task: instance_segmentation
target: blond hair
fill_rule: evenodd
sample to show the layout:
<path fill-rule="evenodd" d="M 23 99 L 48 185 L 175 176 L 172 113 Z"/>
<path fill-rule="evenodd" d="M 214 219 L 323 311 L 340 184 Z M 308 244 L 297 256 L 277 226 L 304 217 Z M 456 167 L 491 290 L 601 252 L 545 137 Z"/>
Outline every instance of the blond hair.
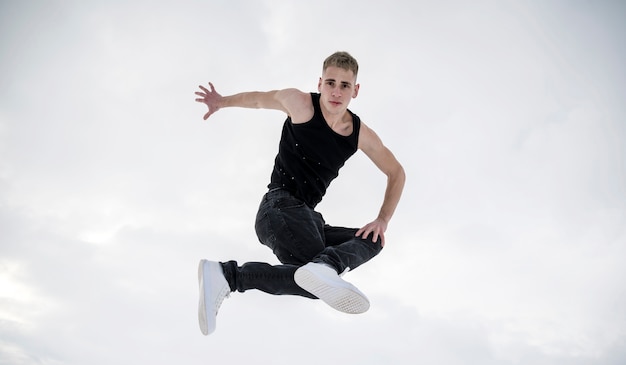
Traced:
<path fill-rule="evenodd" d="M 338 51 L 326 58 L 323 64 L 323 71 L 325 71 L 328 67 L 332 66 L 341 68 L 348 71 L 352 71 L 355 77 L 357 76 L 358 72 L 358 61 L 347 52 L 342 51 Z"/>

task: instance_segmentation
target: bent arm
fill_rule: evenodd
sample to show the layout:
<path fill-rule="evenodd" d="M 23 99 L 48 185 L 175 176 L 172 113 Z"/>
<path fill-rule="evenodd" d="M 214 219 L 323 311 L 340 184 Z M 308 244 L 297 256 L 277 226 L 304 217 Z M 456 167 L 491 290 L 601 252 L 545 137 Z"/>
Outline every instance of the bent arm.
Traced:
<path fill-rule="evenodd" d="M 387 184 L 383 202 L 378 217 L 388 223 L 391 219 L 400 200 L 404 186 L 406 177 L 402 166 L 392 153 L 382 142 L 373 130 L 363 124 L 362 133 L 362 138 L 359 142 L 359 147 L 375 164 L 387 177 Z"/>
<path fill-rule="evenodd" d="M 387 183 L 384 198 L 376 220 L 363 227 L 356 234 L 365 237 L 372 233 L 372 240 L 376 241 L 379 235 L 382 239 L 382 243 L 384 246 L 384 232 L 396 209 L 401 197 L 406 178 L 404 170 L 402 166 L 392 153 L 382 142 L 375 132 L 368 127 L 362 124 L 359 140 L 359 147 L 387 177 Z"/>

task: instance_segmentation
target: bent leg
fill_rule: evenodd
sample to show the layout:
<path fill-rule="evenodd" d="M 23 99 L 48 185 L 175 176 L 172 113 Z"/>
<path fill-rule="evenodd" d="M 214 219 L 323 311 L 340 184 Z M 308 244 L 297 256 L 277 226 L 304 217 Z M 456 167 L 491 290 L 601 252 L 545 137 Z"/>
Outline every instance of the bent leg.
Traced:
<path fill-rule="evenodd" d="M 359 229 L 352 228 L 336 227 L 325 225 L 324 230 L 326 244 L 326 248 L 312 259 L 313 262 L 324 263 L 333 267 L 340 273 L 344 272 L 348 268 L 353 270 L 380 253 L 382 249 L 382 243 L 380 238 L 374 243 L 371 238 L 363 238 L 354 236 Z"/>
<path fill-rule="evenodd" d="M 261 202 L 255 224 L 256 233 L 261 243 L 271 248 L 283 265 L 271 265 L 266 263 L 252 262 L 246 263 L 240 267 L 233 261 L 222 264 L 231 289 L 242 292 L 251 289 L 258 289 L 267 293 L 278 295 L 298 295 L 311 298 L 317 298 L 296 284 L 294 274 L 298 268 L 310 262 L 322 263 L 332 267 L 340 274 L 348 268 L 354 269 L 378 254 L 382 250 L 381 241 L 375 242 L 355 236 L 357 229 L 327 226 L 320 214 L 283 189 L 266 193 Z"/>

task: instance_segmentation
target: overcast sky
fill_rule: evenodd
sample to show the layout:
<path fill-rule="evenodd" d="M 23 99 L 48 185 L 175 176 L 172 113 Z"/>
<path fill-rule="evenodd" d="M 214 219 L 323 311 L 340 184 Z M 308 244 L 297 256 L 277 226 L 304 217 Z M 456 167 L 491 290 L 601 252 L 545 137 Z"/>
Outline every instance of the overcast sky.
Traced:
<path fill-rule="evenodd" d="M 299 1 L 4 1 L 0 5 L 0 364 L 23 365 L 197 364 L 236 363 L 275 364 L 626 364 L 626 102 L 626 3 L 619 1 Z M 221 94 L 292 87 L 315 92 L 323 59 L 336 50 L 350 51 L 360 62 L 360 94 L 349 107 L 376 131 L 405 167 L 407 180 L 404 196 L 387 232 L 387 246 L 376 259 L 345 276 L 369 296 L 372 306 L 368 313 L 351 317 L 318 302 L 296 297 L 276 297 L 257 292 L 235 293 L 222 305 L 214 335 L 202 337 L 197 324 L 197 267 L 198 259 L 279 262 L 254 234 L 254 216 L 270 175 L 284 116 L 276 111 L 224 109 L 203 122 L 205 107 L 194 102 L 196 86 L 212 81 Z M 318 208 L 330 224 L 358 227 L 376 218 L 386 179 L 361 152 L 348 162 Z"/>

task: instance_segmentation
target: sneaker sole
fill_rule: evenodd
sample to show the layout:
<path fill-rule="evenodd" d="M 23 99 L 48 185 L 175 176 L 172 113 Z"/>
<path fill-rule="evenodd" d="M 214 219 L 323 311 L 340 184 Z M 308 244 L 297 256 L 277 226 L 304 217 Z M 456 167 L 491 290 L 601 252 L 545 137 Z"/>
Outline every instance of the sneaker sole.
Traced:
<path fill-rule="evenodd" d="M 209 335 L 208 326 L 208 321 L 206 311 L 205 298 L 203 269 L 205 260 L 201 260 L 199 264 L 198 270 L 199 292 L 199 303 L 198 314 L 199 324 L 201 331 L 203 335 Z"/>
<path fill-rule="evenodd" d="M 299 268 L 295 273 L 294 278 L 297 284 L 326 303 L 333 308 L 344 313 L 355 314 L 360 314 L 366 312 L 370 306 L 369 300 L 354 288 L 334 286 L 330 283 L 304 268 Z"/>

